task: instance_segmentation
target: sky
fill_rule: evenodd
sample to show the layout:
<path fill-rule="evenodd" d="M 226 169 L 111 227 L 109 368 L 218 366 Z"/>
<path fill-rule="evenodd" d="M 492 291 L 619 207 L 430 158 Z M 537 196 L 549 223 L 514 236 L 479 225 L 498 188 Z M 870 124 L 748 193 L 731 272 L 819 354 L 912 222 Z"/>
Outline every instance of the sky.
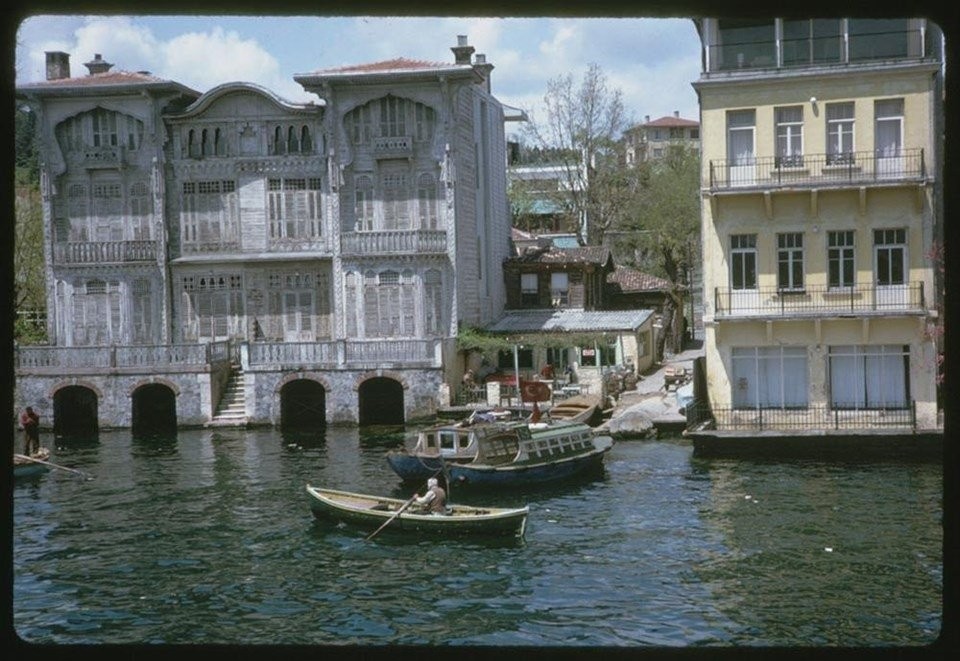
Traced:
<path fill-rule="evenodd" d="M 294 75 L 324 69 L 402 57 L 451 64 L 458 35 L 466 35 L 469 43 L 493 65 L 492 90 L 499 101 L 537 116 L 549 81 L 571 73 L 578 82 L 591 62 L 600 66 L 612 88 L 621 90 L 630 125 L 679 112 L 681 117 L 699 121 L 697 98 L 691 84 L 700 74 L 700 41 L 690 18 L 464 17 L 309 16 L 139 15 L 83 16 L 40 14 L 26 17 L 17 28 L 15 62 L 17 85 L 45 79 L 45 51 L 69 52 L 72 76 L 87 75 L 85 64 L 99 54 L 117 70 L 146 71 L 202 92 L 224 82 L 244 81 L 259 84 L 290 101 L 317 100 L 293 80 Z"/>

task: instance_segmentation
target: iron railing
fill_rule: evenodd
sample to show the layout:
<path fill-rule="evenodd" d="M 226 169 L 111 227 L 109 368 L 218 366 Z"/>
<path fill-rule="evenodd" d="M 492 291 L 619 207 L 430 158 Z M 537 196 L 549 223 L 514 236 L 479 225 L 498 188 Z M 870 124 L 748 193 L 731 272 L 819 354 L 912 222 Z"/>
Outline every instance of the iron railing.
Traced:
<path fill-rule="evenodd" d="M 714 304 L 715 318 L 748 317 L 784 317 L 821 316 L 831 314 L 909 313 L 918 314 L 926 311 L 924 284 L 921 280 L 897 285 L 884 286 L 871 283 L 857 283 L 847 287 L 833 287 L 825 285 L 809 285 L 799 289 L 784 289 L 776 287 L 761 287 L 750 289 L 715 288 Z"/>
<path fill-rule="evenodd" d="M 687 429 L 691 431 L 709 421 L 712 429 L 719 431 L 744 431 L 811 432 L 829 430 L 908 429 L 915 432 L 917 426 L 915 401 L 902 404 L 876 408 L 829 406 L 816 406 L 800 408 L 722 407 L 711 407 L 701 403 L 693 404 L 687 407 Z"/>
<path fill-rule="evenodd" d="M 714 159 L 709 161 L 708 186 L 713 191 L 728 189 L 752 188 L 763 189 L 790 187 L 811 187 L 840 186 L 901 181 L 922 181 L 926 175 L 924 148 L 904 148 L 892 153 L 864 151 L 829 154 L 822 153 L 785 156 L 743 157 L 728 159 Z"/>

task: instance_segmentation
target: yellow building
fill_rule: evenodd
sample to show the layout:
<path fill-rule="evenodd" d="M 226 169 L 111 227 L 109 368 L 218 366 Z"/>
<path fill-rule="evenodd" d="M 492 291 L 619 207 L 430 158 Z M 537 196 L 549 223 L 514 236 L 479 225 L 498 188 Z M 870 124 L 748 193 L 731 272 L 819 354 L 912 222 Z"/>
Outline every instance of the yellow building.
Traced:
<path fill-rule="evenodd" d="M 852 435 L 914 432 L 938 429 L 936 348 L 930 330 L 937 320 L 938 284 L 930 254 L 940 232 L 943 105 L 943 37 L 937 26 L 923 19 L 705 19 L 695 21 L 702 41 L 703 72 L 695 84 L 701 108 L 702 184 L 702 224 L 706 389 L 715 434 Z"/>

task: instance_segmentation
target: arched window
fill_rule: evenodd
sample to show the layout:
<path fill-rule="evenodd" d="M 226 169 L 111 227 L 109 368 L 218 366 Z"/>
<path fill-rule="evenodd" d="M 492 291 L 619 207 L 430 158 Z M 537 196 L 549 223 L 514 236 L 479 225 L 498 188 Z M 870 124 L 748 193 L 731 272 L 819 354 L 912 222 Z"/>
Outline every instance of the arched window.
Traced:
<path fill-rule="evenodd" d="M 212 131 L 207 129 L 202 129 L 202 152 L 203 156 L 212 156 L 214 152 L 213 138 Z"/>
<path fill-rule="evenodd" d="M 304 125 L 301 129 L 300 144 L 302 153 L 314 153 L 314 148 L 310 132 L 308 126 Z"/>
<path fill-rule="evenodd" d="M 287 135 L 287 153 L 299 153 L 300 151 L 299 137 L 295 128 L 292 126 L 288 128 Z"/>
<path fill-rule="evenodd" d="M 199 158 L 200 154 L 200 144 L 197 138 L 196 132 L 194 129 L 190 129 L 188 133 L 187 148 L 188 157 L 193 158 Z"/>
<path fill-rule="evenodd" d="M 285 149 L 286 145 L 282 127 L 276 126 L 274 132 L 274 139 L 273 152 L 276 156 L 285 153 Z"/>
<path fill-rule="evenodd" d="M 226 141 L 221 128 L 215 129 L 214 148 L 215 155 L 222 157 L 227 155 Z"/>

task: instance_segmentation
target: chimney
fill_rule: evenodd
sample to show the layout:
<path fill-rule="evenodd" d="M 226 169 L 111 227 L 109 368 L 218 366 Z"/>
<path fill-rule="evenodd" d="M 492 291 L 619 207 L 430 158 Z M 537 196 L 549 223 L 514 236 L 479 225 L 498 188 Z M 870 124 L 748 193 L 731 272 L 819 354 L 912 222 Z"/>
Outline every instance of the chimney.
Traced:
<path fill-rule="evenodd" d="M 46 52 L 46 80 L 57 80 L 70 78 L 70 73 L 69 54 L 62 52 Z"/>
<path fill-rule="evenodd" d="M 649 124 L 650 122 L 650 117 L 649 115 L 645 115 L 644 122 L 645 124 Z"/>
<path fill-rule="evenodd" d="M 475 49 L 468 44 L 467 35 L 458 35 L 457 39 L 458 43 L 456 47 L 451 48 L 455 56 L 455 64 L 470 64 L 472 55 Z"/>
<path fill-rule="evenodd" d="M 93 75 L 106 72 L 114 65 L 103 60 L 101 54 L 95 54 L 94 60 L 86 63 L 85 64 L 89 71 L 89 75 Z"/>
<path fill-rule="evenodd" d="M 491 88 L 490 74 L 494 67 L 492 64 L 487 63 L 485 54 L 481 54 L 477 53 L 475 57 L 474 64 L 474 68 L 480 72 L 484 79 L 486 91 L 490 94 Z"/>
<path fill-rule="evenodd" d="M 675 118 L 679 118 L 679 111 L 677 110 L 674 111 L 674 116 Z"/>

